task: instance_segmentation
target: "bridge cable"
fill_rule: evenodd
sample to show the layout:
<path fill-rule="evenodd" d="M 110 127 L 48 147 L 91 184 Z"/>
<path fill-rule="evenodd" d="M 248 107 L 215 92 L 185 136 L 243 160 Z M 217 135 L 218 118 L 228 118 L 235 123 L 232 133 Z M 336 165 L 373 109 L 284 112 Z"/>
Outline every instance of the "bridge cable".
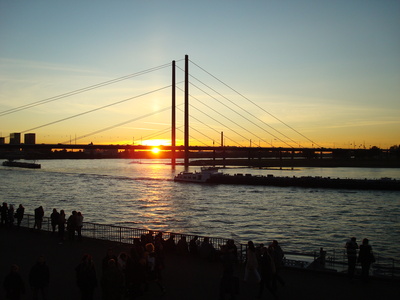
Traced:
<path fill-rule="evenodd" d="M 194 108 L 216 122 L 224 127 L 226 127 L 227 126 L 216 119 L 205 113 L 196 107 L 192 105 L 189 106 L 193 108 Z M 239 136 L 240 136 L 244 139 L 247 140 L 247 137 L 244 136 L 239 133 L 228 126 L 229 129 Z M 216 129 L 212 128 L 208 125 L 207 125 L 203 122 L 195 118 L 197 121 L 205 125 L 211 129 L 219 133 Z M 194 99 L 195 99 L 201 103 L 203 103 L 195 97 L 191 95 L 189 96 Z M 246 129 L 232 121 L 232 122 L 237 125 L 243 129 L 247 131 Z M 223 117 L 228 119 L 230 121 L 228 118 L 221 114 L 216 111 L 215 112 L 219 114 Z M 236 142 L 235 143 L 239 145 L 241 144 L 237 142 Z M 209 107 L 210 109 L 214 110 L 213 109 Z M 181 90 L 179 87 L 177 88 Z M 190 117 L 194 118 L 193 116 Z M 205 105 L 206 106 L 208 107 L 209 106 Z"/>
<path fill-rule="evenodd" d="M 199 143 L 205 145 L 203 146 L 208 146 L 208 145 L 204 143 L 205 142 L 199 140 L 193 136 L 189 134 L 189 137 L 193 140 L 197 141 Z M 197 132 L 201 134 L 203 134 L 197 130 L 193 128 L 190 128 Z M 184 133 L 184 131 L 183 130 L 179 128 L 178 130 L 182 133 Z"/>
<path fill-rule="evenodd" d="M 239 95 L 260 109 L 272 117 L 292 130 L 306 139 L 313 144 L 317 145 L 318 147 L 323 148 L 317 143 L 307 137 L 294 128 L 267 111 L 263 108 L 252 101 L 248 98 L 243 95 L 236 90 L 231 87 L 227 84 L 213 75 L 209 72 L 204 69 L 192 61 L 190 59 L 190 62 L 218 81 Z"/>
<path fill-rule="evenodd" d="M 241 114 L 237 112 L 216 98 L 206 92 L 197 86 L 192 83 L 190 84 L 194 86 L 204 93 L 220 103 L 221 104 L 232 111 L 248 121 L 262 130 L 271 135 L 275 138 L 286 144 L 289 147 L 293 148 L 292 146 L 283 140 L 266 130 L 249 119 Z M 201 100 L 195 99 L 198 101 L 222 116 L 241 128 L 250 133 L 251 133 L 250 131 L 246 129 L 242 126 L 218 112 L 202 102 Z M 264 142 L 271 145 L 272 147 L 272 144 L 266 141 L 262 138 L 252 133 L 258 138 Z M 267 124 L 269 127 L 272 127 Z M 289 139 L 291 138 L 286 137 Z"/>
<path fill-rule="evenodd" d="M 23 131 L 20 133 L 25 133 L 31 131 L 41 128 L 58 123 L 71 119 L 84 115 L 103 109 L 109 107 L 125 102 L 144 96 L 148 95 L 152 93 L 157 92 L 164 89 L 168 88 L 172 85 L 170 85 L 148 92 L 142 94 L 122 100 L 100 107 L 90 110 L 71 116 L 61 119 L 42 125 Z"/>
<path fill-rule="evenodd" d="M 192 83 L 190 84 L 194 86 L 207 95 L 217 101 L 224 106 L 240 116 L 259 128 L 269 134 L 273 136 L 274 138 L 279 140 L 285 144 L 289 147 L 293 148 L 293 146 L 292 146 L 280 138 L 263 128 L 252 121 L 243 115 L 234 110 L 228 106 L 199 87 Z M 215 92 L 219 95 L 233 104 L 237 107 L 246 112 L 258 120 L 285 137 L 294 143 L 297 144 L 296 142 L 289 137 L 279 131 L 268 124 L 264 122 L 257 117 L 248 112 L 244 109 L 230 100 L 201 81 L 195 77 L 191 76 L 192 77 Z M 272 144 L 257 136 L 257 138 L 258 138 L 264 142 L 273 146 Z M 249 132 L 249 131 L 244 128 L 236 123 L 229 119 L 230 121 L 245 130 Z M 200 100 L 196 99 L 204 105 L 206 105 L 200 101 Z M 226 117 L 222 115 L 223 117 L 228 118 Z"/>
<path fill-rule="evenodd" d="M 10 109 L 0 112 L 0 117 L 37 106 L 41 105 L 58 100 L 71 96 L 95 89 L 101 87 L 116 83 L 125 80 L 159 70 L 170 66 L 170 64 L 165 64 L 160 66 L 151 68 L 146 70 L 137 72 L 129 75 L 124 76 L 114 79 L 93 85 L 83 88 L 62 94 L 41 100 Z"/>
<path fill-rule="evenodd" d="M 250 134 L 254 135 L 260 140 L 272 146 L 269 142 L 251 132 L 231 119 L 230 119 L 216 110 L 211 107 L 192 95 L 190 95 L 191 97 L 192 98 L 196 100 L 208 108 L 234 124 Z M 240 114 L 234 111 L 234 112 L 238 114 L 247 120 L 260 128 L 264 131 L 273 136 L 277 139 L 281 141 L 290 147 L 294 148 L 278 137 L 267 131 L 263 128 L 261 127 L 244 117 Z M 226 125 L 217 120 L 199 109 L 193 106 L 193 107 L 213 120 L 223 126 L 227 126 Z M 247 138 L 231 128 L 227 125 L 228 129 L 234 132 L 238 135 L 242 137 L 243 139 L 247 140 Z M 190 84 L 196 87 L 205 93 L 212 98 L 219 102 L 221 102 L 219 100 L 208 94 L 204 91 L 193 84 Z M 229 109 L 233 111 L 232 109 L 225 105 L 226 104 L 221 103 Z M 236 143 L 240 145 L 240 143 L 236 142 Z"/>
<path fill-rule="evenodd" d="M 198 122 L 202 124 L 212 130 L 220 134 L 220 132 L 214 128 L 205 123 L 201 121 L 195 117 L 191 115 L 189 116 L 194 119 Z M 231 139 L 225 135 L 224 134 L 224 138 L 225 138 L 237 144 L 241 147 L 243 147 L 241 144 Z M 193 108 L 199 111 L 207 116 L 209 116 L 195 107 L 191 105 L 189 105 Z M 203 133 L 201 133 L 201 134 L 209 139 L 214 141 L 214 139 L 208 136 L 207 136 Z M 190 126 L 190 128 L 198 132 L 195 128 Z M 236 134 L 241 136 L 241 135 L 233 130 L 232 131 L 236 133 Z M 179 110 L 183 112 L 182 108 L 181 110 L 180 108 Z M 219 144 L 222 146 L 220 142 Z M 223 124 L 220 125 L 224 126 Z M 219 122 L 216 120 L 215 120 L 215 121 Z M 244 138 L 246 139 L 245 136 Z"/>
<path fill-rule="evenodd" d="M 75 138 L 75 142 L 80 139 L 96 134 L 115 128 L 119 127 L 126 124 L 151 116 L 171 109 L 171 107 L 169 106 L 164 108 L 148 114 L 125 121 L 108 127 L 104 128 L 88 134 Z M 70 141 L 65 141 L 67 142 L 63 142 L 62 144 L 68 143 Z"/>
<path fill-rule="evenodd" d="M 154 139 L 155 137 L 159 137 L 159 136 L 170 132 L 171 130 L 171 128 L 167 128 L 162 130 L 161 130 L 154 133 L 152 133 L 141 138 L 148 140 L 146 139 Z M 176 129 L 183 127 L 184 126 L 179 126 L 181 127 L 177 127 Z M 181 105 L 183 105 L 182 103 Z"/>

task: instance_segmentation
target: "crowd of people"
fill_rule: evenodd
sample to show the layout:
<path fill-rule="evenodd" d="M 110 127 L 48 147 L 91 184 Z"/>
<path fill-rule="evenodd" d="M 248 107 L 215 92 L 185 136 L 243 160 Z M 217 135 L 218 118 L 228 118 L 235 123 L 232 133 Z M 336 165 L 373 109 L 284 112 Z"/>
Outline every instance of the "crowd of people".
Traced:
<path fill-rule="evenodd" d="M 167 253 L 173 253 L 184 256 L 189 255 L 203 258 L 212 261 L 220 261 L 223 266 L 223 272 L 220 284 L 220 300 L 227 296 L 233 299 L 239 291 L 238 262 L 238 251 L 233 240 L 229 240 L 217 250 L 206 236 L 201 242 L 198 236 L 194 236 L 188 243 L 186 235 L 181 235 L 180 239 L 173 234 L 169 234 L 168 239 L 164 239 L 162 232 L 155 233 L 149 230 L 148 234 L 144 234 L 139 238 L 135 238 L 130 251 L 114 254 L 112 249 L 108 249 L 101 265 L 101 278 L 98 277 L 94 261 L 91 255 L 85 253 L 80 263 L 75 267 L 77 285 L 83 299 L 93 299 L 95 289 L 100 286 L 103 299 L 134 299 L 144 294 L 151 284 L 156 285 L 162 294 L 164 290 L 162 272 L 165 267 L 164 259 Z M 283 287 L 285 283 L 280 274 L 283 264 L 284 254 L 277 240 L 273 240 L 268 246 L 261 244 L 256 247 L 252 241 L 248 241 L 244 269 L 244 282 L 253 282 L 259 285 L 259 297 L 262 297 L 265 288 L 276 298 L 279 282 Z M 354 236 L 345 244 L 348 260 L 348 276 L 353 279 L 356 268 L 356 264 L 360 262 L 362 269 L 362 279 L 368 282 L 369 268 L 375 260 L 368 238 L 363 240 L 359 247 Z M 57 233 L 62 244 L 66 229 L 69 240 L 73 240 L 77 232 L 78 240 L 82 239 L 83 216 L 81 212 L 73 211 L 67 220 L 64 210 L 58 211 L 54 208 L 50 216 L 51 227 L 53 235 Z M 45 300 L 49 279 L 49 274 L 45 259 L 42 255 L 29 273 L 29 283 L 32 289 L 34 298 L 41 294 Z M 12 265 L 11 269 L 4 281 L 8 299 L 20 299 L 20 295 L 25 292 L 25 286 L 19 274 L 17 265 Z M 20 205 L 15 213 L 13 205 L 8 206 L 6 202 L 1 207 L 1 226 L 12 227 L 16 218 L 19 227 L 24 214 L 24 207 Z M 43 206 L 34 209 L 34 229 L 41 230 L 44 214 Z"/>
<path fill-rule="evenodd" d="M 63 209 L 59 213 L 55 207 L 50 216 L 52 231 L 55 235 L 56 231 L 60 239 L 60 244 L 65 238 L 65 229 L 67 232 L 67 236 L 69 240 L 74 240 L 76 232 L 79 241 L 82 239 L 83 216 L 81 212 L 77 211 L 72 211 L 71 215 L 67 218 Z M 20 227 L 25 211 L 24 207 L 21 203 L 15 212 L 14 209 L 14 205 L 4 202 L 0 208 L 1 221 L 0 226 L 11 228 L 15 226 L 15 220 L 17 220 L 17 227 Z M 44 216 L 44 210 L 42 206 L 40 206 L 34 209 L 34 221 L 33 230 L 41 230 Z"/>
<path fill-rule="evenodd" d="M 160 296 L 165 293 L 162 274 L 165 267 L 165 254 L 172 254 L 180 256 L 194 256 L 213 261 L 223 261 L 226 266 L 225 248 L 235 258 L 231 262 L 237 264 L 237 249 L 233 240 L 229 240 L 219 249 L 215 249 L 208 238 L 204 238 L 201 243 L 197 236 L 192 238 L 188 243 L 183 235 L 178 239 L 173 233 L 165 240 L 162 232 L 155 233 L 150 230 L 147 234 L 143 234 L 140 238 L 135 238 L 128 252 L 114 253 L 113 249 L 107 249 L 106 253 L 101 262 L 101 267 L 97 268 L 91 254 L 85 254 L 75 268 L 76 283 L 81 295 L 81 299 L 94 299 L 95 291 L 99 287 L 103 300 L 110 300 L 135 299 L 144 295 L 150 287 L 159 289 Z M 34 299 L 48 299 L 48 292 L 50 273 L 44 257 L 41 255 L 29 273 L 29 284 Z M 3 284 L 6 291 L 7 299 L 18 299 L 26 292 L 24 282 L 19 274 L 17 265 L 13 265 Z M 53 210 L 54 215 L 57 211 Z"/>
<path fill-rule="evenodd" d="M 39 299 L 40 296 L 42 300 L 43 299 L 48 299 L 47 292 L 50 280 L 50 273 L 44 256 L 40 256 L 35 264 L 31 268 L 29 272 L 29 285 L 31 289 L 32 293 L 32 299 Z M 25 284 L 19 272 L 19 266 L 14 263 L 11 267 L 10 271 L 4 279 L 3 286 L 6 292 L 6 299 L 15 300 L 19 300 L 26 293 L 26 289 Z"/>
<path fill-rule="evenodd" d="M 67 220 L 64 209 L 59 212 L 54 208 L 50 216 L 50 220 L 53 234 L 58 230 L 58 235 L 60 239 L 60 244 L 65 238 L 65 228 L 67 231 L 67 236 L 69 240 L 75 240 L 75 233 L 77 233 L 78 240 L 81 241 L 82 239 L 82 234 L 83 220 L 84 218 L 81 212 L 73 210 L 71 214 Z M 35 223 L 36 221 L 36 212 L 35 214 Z"/>
<path fill-rule="evenodd" d="M 12 227 L 15 225 L 15 220 L 17 220 L 17 226 L 19 227 L 23 218 L 25 209 L 21 203 L 15 212 L 13 203 L 9 205 L 5 202 L 3 202 L 1 207 L 0 208 L 0 224 L 1 226 Z"/>
<path fill-rule="evenodd" d="M 260 244 L 257 248 L 252 241 L 248 241 L 245 263 L 244 282 L 258 283 L 259 287 L 258 295 L 261 299 L 265 288 L 277 299 L 278 281 L 283 287 L 286 283 L 281 276 L 280 271 L 283 265 L 284 253 L 277 240 L 273 240 L 271 244 L 267 246 Z M 235 268 L 237 261 L 237 255 L 233 241 L 231 242 L 221 248 L 222 252 L 221 258 L 224 268 L 223 276 L 221 282 L 220 295 L 220 299 L 225 299 L 225 295 L 234 300 L 235 295 L 239 293 L 239 284 L 240 280 L 236 275 Z"/>

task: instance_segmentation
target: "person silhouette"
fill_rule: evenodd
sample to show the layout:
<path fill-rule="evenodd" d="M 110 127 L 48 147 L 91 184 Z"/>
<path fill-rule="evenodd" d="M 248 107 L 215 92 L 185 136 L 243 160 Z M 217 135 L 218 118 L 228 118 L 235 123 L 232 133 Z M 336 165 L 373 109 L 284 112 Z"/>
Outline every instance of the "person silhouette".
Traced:
<path fill-rule="evenodd" d="M 369 240 L 365 237 L 362 242 L 362 246 L 361 244 L 359 250 L 358 262 L 361 263 L 362 271 L 362 278 L 364 282 L 368 282 L 369 280 L 369 273 L 370 267 L 373 262 L 375 262 L 375 258 L 373 252 L 372 253 L 372 248 L 369 244 Z"/>
<path fill-rule="evenodd" d="M 42 226 L 43 216 L 44 218 L 44 210 L 42 206 L 40 206 L 34 210 L 34 217 L 35 221 L 33 229 L 38 228 L 36 229 L 41 230 Z"/>
<path fill-rule="evenodd" d="M 21 295 L 25 294 L 25 285 L 21 276 L 19 273 L 19 267 L 15 264 L 13 264 L 10 271 L 6 276 L 3 283 L 6 293 L 6 299 L 17 300 L 21 299 Z"/>
<path fill-rule="evenodd" d="M 40 256 L 38 259 L 36 263 L 31 269 L 29 273 L 29 281 L 32 291 L 33 295 L 33 299 L 38 299 L 39 295 L 39 292 L 42 296 L 42 299 L 48 299 L 47 296 L 49 284 L 50 275 L 49 273 L 49 269 L 46 263 L 45 258 L 44 256 Z"/>
<path fill-rule="evenodd" d="M 347 254 L 348 262 L 348 275 L 351 280 L 354 276 L 357 260 L 357 255 L 358 245 L 355 237 L 352 237 L 346 244 L 345 246 Z"/>
<path fill-rule="evenodd" d="M 25 209 L 23 205 L 21 204 L 20 204 L 16 211 L 17 224 L 18 228 L 20 227 L 24 214 Z"/>

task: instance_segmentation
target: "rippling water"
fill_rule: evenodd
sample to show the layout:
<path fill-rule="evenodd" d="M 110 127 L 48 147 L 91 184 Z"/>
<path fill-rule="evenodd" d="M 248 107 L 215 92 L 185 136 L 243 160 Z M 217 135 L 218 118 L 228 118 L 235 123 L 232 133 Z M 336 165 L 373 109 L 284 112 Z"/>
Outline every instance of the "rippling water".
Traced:
<path fill-rule="evenodd" d="M 363 237 L 369 238 L 375 252 L 381 256 L 399 259 L 400 229 L 400 192 L 392 191 L 373 191 L 335 190 L 312 188 L 216 185 L 181 183 L 173 181 L 174 175 L 184 169 L 180 165 L 174 170 L 168 165 L 149 160 L 138 163 L 120 159 L 116 160 L 50 160 L 40 161 L 42 169 L 36 170 L 0 167 L 0 201 L 16 204 L 23 203 L 27 213 L 33 214 L 34 208 L 42 204 L 47 217 L 53 208 L 63 209 L 68 213 L 73 210 L 82 211 L 86 221 L 149 229 L 231 238 L 241 242 L 252 240 L 258 243 L 279 239 L 287 250 L 308 251 L 318 250 L 320 247 L 340 249 L 349 237 L 356 236 L 360 242 Z M 229 168 L 222 171 L 228 173 L 273 174 L 283 176 L 314 176 L 350 178 L 373 178 L 390 177 L 400 179 L 400 169 L 316 168 L 303 168 L 295 170 L 264 170 L 241 168 Z M 199 169 L 192 166 L 191 170 Z"/>

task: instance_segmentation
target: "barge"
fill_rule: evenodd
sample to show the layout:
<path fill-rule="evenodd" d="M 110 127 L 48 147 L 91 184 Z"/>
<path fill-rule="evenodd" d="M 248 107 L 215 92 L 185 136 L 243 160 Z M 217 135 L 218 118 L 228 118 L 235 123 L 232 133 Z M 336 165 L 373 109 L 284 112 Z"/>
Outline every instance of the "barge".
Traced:
<path fill-rule="evenodd" d="M 231 175 L 218 172 L 217 168 L 202 168 L 200 172 L 181 172 L 175 176 L 174 181 L 181 182 L 220 184 L 251 185 L 263 185 L 268 186 L 291 187 L 318 188 L 343 189 L 370 190 L 389 190 L 400 191 L 400 180 L 388 178 L 374 179 L 349 179 L 325 177 L 314 176 L 309 176 L 295 177 L 297 176 L 287 177 L 275 176 L 271 174 L 265 176 L 261 175 L 243 174 L 237 174 Z"/>
<path fill-rule="evenodd" d="M 12 160 L 7 160 L 2 163 L 3 166 L 12 167 L 29 168 L 37 169 L 41 168 L 41 164 L 25 162 L 19 162 Z"/>

